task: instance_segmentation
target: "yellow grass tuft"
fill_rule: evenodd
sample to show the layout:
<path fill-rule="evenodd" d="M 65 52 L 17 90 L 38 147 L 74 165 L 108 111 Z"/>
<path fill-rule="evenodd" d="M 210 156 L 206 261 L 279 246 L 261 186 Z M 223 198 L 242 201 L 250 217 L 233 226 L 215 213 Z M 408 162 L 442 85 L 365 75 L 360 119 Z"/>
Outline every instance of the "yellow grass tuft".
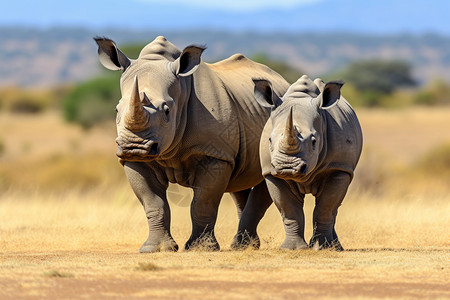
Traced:
<path fill-rule="evenodd" d="M 44 272 L 44 276 L 49 277 L 67 278 L 74 277 L 74 275 L 70 273 L 65 273 L 54 270 L 50 270 L 52 271 Z"/>
<path fill-rule="evenodd" d="M 161 269 L 160 267 L 153 263 L 149 262 L 139 262 L 137 267 L 135 269 L 139 271 L 156 271 Z"/>

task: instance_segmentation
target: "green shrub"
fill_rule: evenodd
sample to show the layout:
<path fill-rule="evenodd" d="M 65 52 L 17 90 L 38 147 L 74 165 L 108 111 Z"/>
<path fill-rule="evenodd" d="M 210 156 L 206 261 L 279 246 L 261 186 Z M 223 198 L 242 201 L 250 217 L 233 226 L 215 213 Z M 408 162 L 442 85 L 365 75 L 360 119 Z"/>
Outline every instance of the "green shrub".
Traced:
<path fill-rule="evenodd" d="M 98 123 L 115 117 L 115 107 L 121 97 L 119 85 L 119 75 L 115 74 L 113 76 L 97 78 L 81 84 L 75 87 L 63 100 L 63 111 L 65 119 L 69 121 L 81 124 L 83 127 L 88 128 Z"/>

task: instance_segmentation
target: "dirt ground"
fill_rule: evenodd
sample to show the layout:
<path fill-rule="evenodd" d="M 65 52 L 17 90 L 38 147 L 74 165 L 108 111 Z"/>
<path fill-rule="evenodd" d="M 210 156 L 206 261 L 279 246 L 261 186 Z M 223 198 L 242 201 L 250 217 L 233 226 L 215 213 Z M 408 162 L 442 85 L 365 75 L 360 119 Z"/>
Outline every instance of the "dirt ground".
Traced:
<path fill-rule="evenodd" d="M 365 299 L 395 298 L 400 299 L 450 299 L 450 250 L 390 249 L 352 249 L 339 253 L 327 251 L 317 252 L 312 250 L 300 251 L 263 250 L 257 251 L 186 252 L 174 253 L 139 254 L 132 249 L 128 251 L 94 252 L 77 251 L 34 253 L 21 252 L 1 254 L 0 299 L 84 299 L 88 298 L 133 299 L 147 298 L 154 299 Z"/>

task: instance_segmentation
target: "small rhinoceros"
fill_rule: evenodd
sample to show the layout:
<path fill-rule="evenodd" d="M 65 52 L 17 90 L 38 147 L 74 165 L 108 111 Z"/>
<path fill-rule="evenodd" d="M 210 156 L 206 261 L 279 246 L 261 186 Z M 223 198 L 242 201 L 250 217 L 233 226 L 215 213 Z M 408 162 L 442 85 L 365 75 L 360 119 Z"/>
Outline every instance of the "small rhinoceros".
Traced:
<path fill-rule="evenodd" d="M 239 232 L 246 232 L 257 239 L 256 228 L 266 209 L 272 203 L 261 173 L 259 158 L 259 143 L 261 133 L 271 111 L 254 100 L 252 76 L 257 75 L 272 82 L 276 94 L 283 95 L 290 85 L 277 73 L 263 65 L 254 62 L 238 54 L 215 64 L 206 64 L 200 60 L 204 47 L 190 46 L 181 51 L 163 37 L 158 37 L 144 48 L 137 59 L 131 60 L 120 51 L 112 40 L 105 38 L 96 38 L 100 63 L 108 69 L 122 71 L 120 83 L 122 97 L 117 107 L 117 152 L 131 186 L 144 208 L 148 220 L 149 236 L 139 251 L 148 252 L 179 249 L 170 232 L 170 210 L 166 194 L 169 182 L 192 188 L 194 193 L 191 205 L 192 233 L 185 245 L 186 250 L 206 237 L 210 248 L 219 249 L 214 233 L 219 203 L 224 192 L 230 192 L 236 203 L 239 217 L 244 208 L 250 212 L 240 219 Z M 233 244 L 241 243 L 238 235 Z"/>
<path fill-rule="evenodd" d="M 271 115 L 263 130 L 260 145 L 260 152 L 262 171 L 272 198 L 280 212 L 283 220 L 286 236 L 281 248 L 290 249 L 298 249 L 307 247 L 304 237 L 304 216 L 303 207 L 305 194 L 311 193 L 317 199 L 313 215 L 314 232 L 310 242 L 310 247 L 333 247 L 338 250 L 342 250 L 335 228 L 337 211 L 343 200 L 353 176 L 362 148 L 362 134 L 360 125 L 355 113 L 350 105 L 341 95 L 340 90 L 344 82 L 338 81 L 330 82 L 326 84 L 320 79 L 313 81 L 304 75 L 290 87 L 281 100 L 274 92 L 270 82 L 266 80 L 255 80 L 255 97 L 259 103 L 272 108 Z"/>

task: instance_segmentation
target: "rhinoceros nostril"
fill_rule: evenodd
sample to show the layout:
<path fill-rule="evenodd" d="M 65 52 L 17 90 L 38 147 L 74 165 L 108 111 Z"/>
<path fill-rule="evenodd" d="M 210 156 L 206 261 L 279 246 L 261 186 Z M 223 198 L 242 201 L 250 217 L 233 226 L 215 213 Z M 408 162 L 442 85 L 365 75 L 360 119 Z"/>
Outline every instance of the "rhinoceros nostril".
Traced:
<path fill-rule="evenodd" d="M 300 174 L 305 174 L 307 169 L 307 168 L 306 164 L 303 164 L 300 169 Z"/>
<path fill-rule="evenodd" d="M 157 155 L 158 153 L 158 142 L 154 142 L 151 146 L 150 148 L 150 152 L 148 152 L 152 155 Z"/>

